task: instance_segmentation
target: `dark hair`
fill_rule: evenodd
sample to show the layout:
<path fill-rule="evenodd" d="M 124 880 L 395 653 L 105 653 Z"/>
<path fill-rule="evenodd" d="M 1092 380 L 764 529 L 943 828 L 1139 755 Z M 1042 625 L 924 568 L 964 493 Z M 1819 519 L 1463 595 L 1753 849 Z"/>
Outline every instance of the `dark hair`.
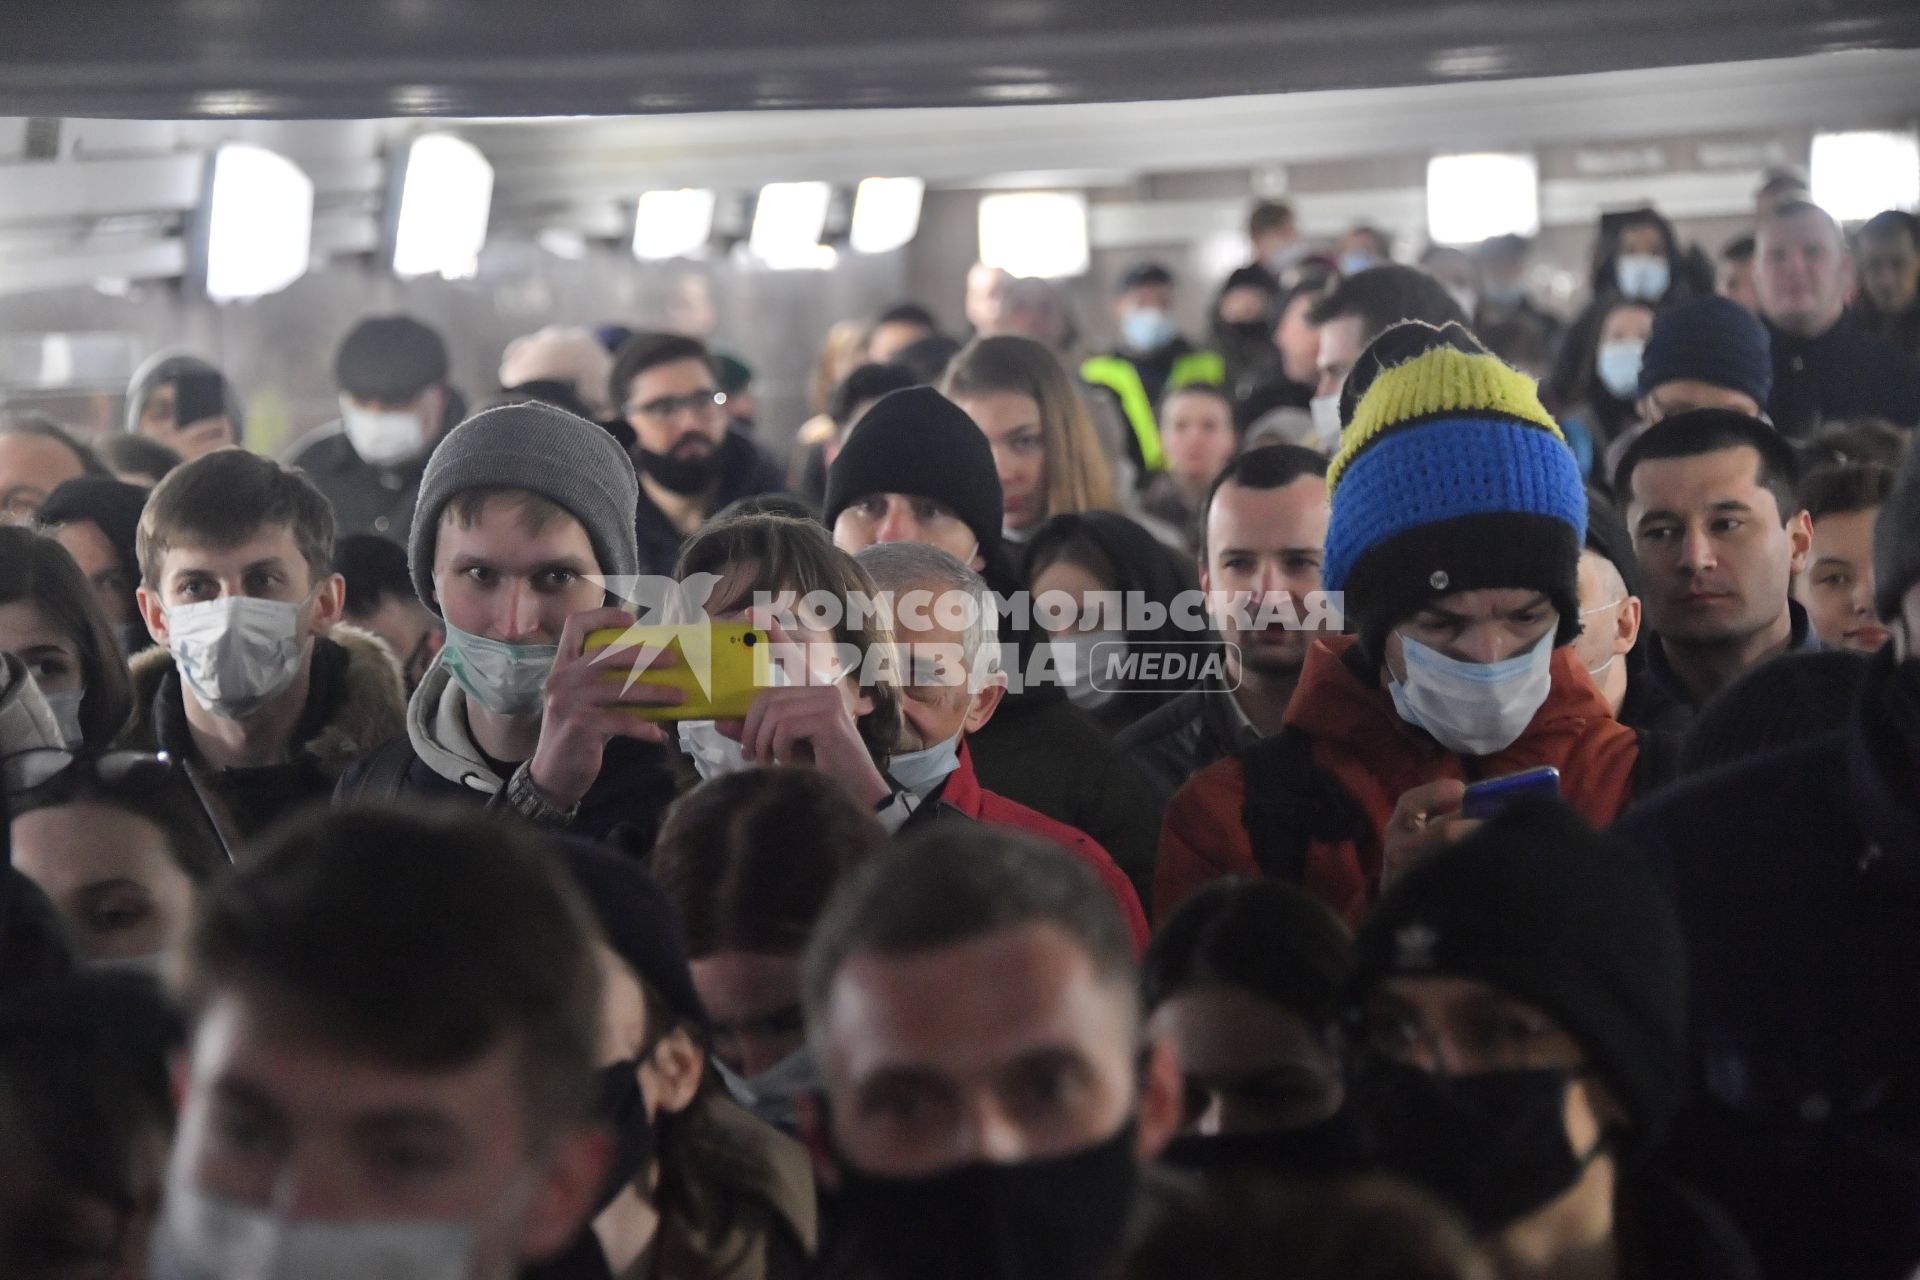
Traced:
<path fill-rule="evenodd" d="M 83 474 L 91 476 L 106 476 L 110 474 L 91 447 L 79 439 L 66 427 L 50 418 L 38 413 L 18 413 L 0 419 L 0 437 L 35 437 L 53 440 L 72 452 L 83 468 Z"/>
<path fill-rule="evenodd" d="M 1711 408 L 1697 409 L 1666 418 L 1648 428 L 1629 447 L 1616 469 L 1614 490 L 1625 506 L 1631 506 L 1633 495 L 1631 484 L 1633 472 L 1643 461 L 1695 457 L 1730 449 L 1753 448 L 1760 456 L 1757 482 L 1774 497 L 1783 523 L 1799 511 L 1793 492 L 1799 478 L 1799 459 L 1793 447 L 1775 428 L 1756 418 L 1731 410 Z"/>
<path fill-rule="evenodd" d="M 940 330 L 940 326 L 929 309 L 915 302 L 901 302 L 888 307 L 877 316 L 871 327 L 875 328 L 887 324 L 909 324 L 923 327 L 936 335 Z"/>
<path fill-rule="evenodd" d="M 1845 649 L 1781 654 L 1748 670 L 1706 702 L 1684 739 L 1680 763 L 1682 775 L 1691 775 L 1838 730 L 1848 722 L 1872 661 L 1865 655 Z"/>
<path fill-rule="evenodd" d="M 1846 514 L 1871 510 L 1884 505 L 1892 493 L 1897 481 L 1897 474 L 1892 468 L 1877 464 L 1855 464 L 1818 468 L 1802 478 L 1797 491 L 1797 503 L 1815 521 L 1829 515 Z"/>
<path fill-rule="evenodd" d="M 832 390 L 825 410 L 840 430 L 845 431 L 852 425 L 849 420 L 854 409 L 862 404 L 879 399 L 892 392 L 920 384 L 913 373 L 897 363 L 886 364 L 866 363 L 857 367 Z"/>
<path fill-rule="evenodd" d="M 0 996 L 9 995 L 33 984 L 71 974 L 78 965 L 77 953 L 65 923 L 54 903 L 35 881 L 8 865 L 0 870 L 8 882 L 0 900 L 7 904 L 0 930 Z"/>
<path fill-rule="evenodd" d="M 895 354 L 893 362 L 914 379 L 914 385 L 931 385 L 939 381 L 963 347 L 957 340 L 942 334 L 935 333 L 912 343 Z"/>
<path fill-rule="evenodd" d="M 1257 447 L 1236 455 L 1214 480 L 1197 512 L 1198 529 L 1195 539 L 1200 562 L 1205 565 L 1209 554 L 1205 532 L 1212 505 L 1222 487 L 1230 483 L 1245 488 L 1260 490 L 1283 488 L 1306 476 L 1326 477 L 1330 459 L 1316 451 L 1299 445 L 1280 443 Z"/>
<path fill-rule="evenodd" d="M 1877 463 L 1898 471 L 1903 464 L 1909 444 L 1910 433 L 1879 417 L 1859 417 L 1825 425 L 1803 446 L 1811 466 Z"/>
<path fill-rule="evenodd" d="M 1231 424 L 1235 405 L 1233 397 L 1225 387 L 1213 382 L 1187 382 L 1168 386 L 1161 395 L 1160 408 L 1163 413 L 1166 407 L 1176 398 L 1183 395 L 1196 395 L 1215 400 L 1226 407 Z"/>
<path fill-rule="evenodd" d="M 176 545 L 200 545 L 220 550 L 239 546 L 268 526 L 288 526 L 310 572 L 310 586 L 331 574 L 336 522 L 329 501 L 302 472 L 236 448 L 209 453 L 172 471 L 154 490 L 140 519 L 136 547 L 144 586 L 159 591 L 161 566 L 166 552 Z"/>
<path fill-rule="evenodd" d="M 1128 267 L 1119 278 L 1115 293 L 1122 294 L 1138 288 L 1172 286 L 1175 282 L 1175 277 L 1169 268 L 1159 262 L 1139 262 Z"/>
<path fill-rule="evenodd" d="M 446 344 L 438 331 L 407 315 L 390 315 L 364 318 L 345 336 L 335 354 L 333 372 L 336 385 L 354 399 L 388 404 L 404 402 L 447 380 L 450 364 Z"/>
<path fill-rule="evenodd" d="M 157 757 L 152 766 L 113 781 L 88 768 L 77 769 L 20 804 L 15 815 L 40 809 L 92 804 L 116 809 L 147 822 L 160 832 L 176 868 L 196 885 L 202 884 L 231 864 L 209 814 L 178 765 L 165 765 Z"/>
<path fill-rule="evenodd" d="M 1531 250 L 1532 244 L 1530 239 L 1519 234 L 1508 233 L 1484 239 L 1475 252 L 1482 260 L 1492 258 L 1507 257 L 1518 258 L 1523 257 Z"/>
<path fill-rule="evenodd" d="M 1274 231 L 1289 231 L 1295 224 L 1295 212 L 1287 202 L 1263 200 L 1255 204 L 1248 216 L 1248 235 L 1252 238 Z"/>
<path fill-rule="evenodd" d="M 86 751 L 95 755 L 106 749 L 126 724 L 132 708 L 131 682 L 125 661 L 93 588 L 70 554 L 53 538 L 23 526 L 0 526 L 0 604 L 30 603 L 40 608 L 50 623 L 70 638 L 75 647 L 85 689 L 78 714 Z"/>
<path fill-rule="evenodd" d="M 404 1069 L 437 1070 L 468 1064 L 504 1044 L 511 1049 L 527 1107 L 529 1136 L 537 1143 L 591 1114 L 598 1046 L 600 978 L 593 946 L 600 935 L 586 904 L 551 851 L 518 825 L 482 816 L 423 817 L 395 810 L 349 809 L 318 813 L 281 832 L 251 861 L 213 883 L 181 953 L 182 995 L 197 1015 L 224 989 L 241 986 L 275 992 L 307 1027 L 355 1053 Z"/>
<path fill-rule="evenodd" d="M 633 380 L 645 372 L 661 365 L 689 360 L 701 362 L 718 385 L 718 370 L 708 348 L 696 339 L 677 334 L 653 332 L 634 333 L 617 351 L 609 379 L 609 401 L 622 416 L 631 395 Z"/>
<path fill-rule="evenodd" d="M 352 534 L 339 539 L 332 566 L 345 580 L 345 613 L 350 617 L 363 618 L 377 611 L 385 600 L 417 601 L 404 549 L 386 538 L 370 534 Z"/>
<path fill-rule="evenodd" d="M 1098 976 L 1134 992 L 1137 973 L 1129 931 L 1112 897 L 1089 866 L 1056 845 L 1023 831 L 977 824 L 945 823 L 922 828 L 852 872 L 835 890 L 807 947 L 803 968 L 803 997 L 809 1029 L 822 1027 L 836 976 L 845 962 L 860 955 L 909 956 L 958 945 L 1011 929 L 1044 923 L 1064 932 L 1085 952 Z"/>
<path fill-rule="evenodd" d="M 650 872 L 670 900 L 685 930 L 688 957 L 697 959 L 727 950 L 780 955 L 801 953 L 834 888 L 848 872 L 885 848 L 888 835 L 868 809 L 854 801 L 841 785 L 813 768 L 759 768 L 712 779 L 677 800 L 668 813 L 650 859 Z"/>
<path fill-rule="evenodd" d="M 98 451 L 111 472 L 153 476 L 155 484 L 184 462 L 181 455 L 169 447 L 151 438 L 134 434 L 115 434 L 103 439 Z"/>
<path fill-rule="evenodd" d="M 1756 191 L 1756 198 L 1780 193 L 1784 191 L 1793 190 L 1805 191 L 1809 189 L 1807 178 L 1797 170 L 1776 167 L 1766 171 L 1761 184 Z"/>
<path fill-rule="evenodd" d="M 1862 224 L 1857 233 L 1858 238 L 1879 238 L 1884 239 L 1904 236 L 1916 249 L 1920 251 L 1920 218 L 1904 210 L 1890 209 L 1875 215 Z"/>
<path fill-rule="evenodd" d="M 1722 246 L 1719 256 L 1723 261 L 1737 263 L 1750 261 L 1755 255 L 1757 245 L 1754 233 L 1744 232 L 1730 239 Z"/>
<path fill-rule="evenodd" d="M 1150 1011 L 1188 988 L 1218 984 L 1242 990 L 1290 1010 L 1317 1028 L 1331 1026 L 1340 1016 L 1353 939 L 1345 926 L 1322 902 L 1279 880 L 1248 883 L 1221 880 L 1190 895 L 1160 924 L 1142 965 L 1143 1004 Z"/>
<path fill-rule="evenodd" d="M 710 519 L 713 523 L 753 516 L 775 516 L 797 520 L 819 522 L 819 513 L 806 500 L 791 493 L 770 492 L 745 496 L 734 500 L 716 511 Z"/>
<path fill-rule="evenodd" d="M 1395 324 L 1411 318 L 1439 327 L 1451 322 L 1465 326 L 1470 322 L 1452 295 L 1432 276 L 1417 268 L 1399 264 L 1383 264 L 1366 269 L 1344 279 L 1329 293 L 1316 302 L 1308 318 L 1316 327 L 1350 316 L 1358 316 L 1362 323 L 1362 347 Z"/>

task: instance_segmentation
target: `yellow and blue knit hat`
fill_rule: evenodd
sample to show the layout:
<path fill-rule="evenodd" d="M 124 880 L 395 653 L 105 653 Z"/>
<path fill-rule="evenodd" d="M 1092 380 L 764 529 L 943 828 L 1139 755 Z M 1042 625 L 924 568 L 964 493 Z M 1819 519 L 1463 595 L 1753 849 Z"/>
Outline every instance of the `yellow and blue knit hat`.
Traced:
<path fill-rule="evenodd" d="M 1561 615 L 1555 644 L 1567 643 L 1578 631 L 1577 565 L 1584 539 L 1587 501 L 1578 465 L 1559 428 L 1540 403 L 1533 381 L 1489 353 L 1461 326 L 1406 321 L 1380 334 L 1355 363 L 1342 404 L 1350 409 L 1328 476 L 1332 505 L 1323 573 L 1324 589 L 1343 592 L 1345 613 L 1370 658 L 1379 660 L 1386 631 L 1435 599 L 1460 591 L 1494 588 L 1534 589 L 1548 596 Z"/>

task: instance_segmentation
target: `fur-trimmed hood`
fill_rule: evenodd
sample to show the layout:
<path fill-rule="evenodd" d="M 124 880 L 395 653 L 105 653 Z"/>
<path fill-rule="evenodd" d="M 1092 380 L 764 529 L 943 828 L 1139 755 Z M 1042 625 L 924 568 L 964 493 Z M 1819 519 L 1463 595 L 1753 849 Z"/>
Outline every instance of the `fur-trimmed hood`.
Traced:
<path fill-rule="evenodd" d="M 347 653 L 342 694 L 323 728 L 302 745 L 301 751 L 330 776 L 337 778 L 353 760 L 406 731 L 406 695 L 398 663 L 386 643 L 373 633 L 340 623 L 327 634 L 315 638 L 315 657 L 329 643 Z M 161 750 L 155 725 L 156 701 L 176 663 L 167 648 L 155 646 L 135 655 L 130 662 L 134 692 L 133 717 L 124 738 L 127 745 L 144 750 Z"/>

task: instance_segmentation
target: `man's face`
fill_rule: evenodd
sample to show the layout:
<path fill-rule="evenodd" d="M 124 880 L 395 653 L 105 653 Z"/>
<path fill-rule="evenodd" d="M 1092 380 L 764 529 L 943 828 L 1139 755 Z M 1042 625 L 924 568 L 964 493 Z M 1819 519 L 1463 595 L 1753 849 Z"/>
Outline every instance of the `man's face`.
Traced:
<path fill-rule="evenodd" d="M 585 528 L 571 516 L 555 518 L 537 533 L 530 530 L 519 506 L 505 498 L 487 501 L 472 524 L 462 525 L 450 506 L 442 515 L 434 554 L 434 582 L 443 617 L 455 628 L 488 638 L 518 644 L 556 644 L 568 616 L 603 605 L 605 590 L 595 578 L 601 571 Z"/>
<path fill-rule="evenodd" d="M 1319 328 L 1311 323 L 1308 318 L 1314 300 L 1311 294 L 1304 292 L 1288 301 L 1275 332 L 1274 343 L 1281 354 L 1284 374 L 1289 380 L 1302 385 L 1314 385 L 1319 377 L 1318 358 L 1321 344 Z"/>
<path fill-rule="evenodd" d="M 316 581 L 289 525 L 269 525 L 238 546 L 217 549 L 191 545 L 169 546 L 162 558 L 157 586 L 142 585 L 137 594 L 143 618 L 153 639 L 164 647 L 168 642 L 167 609 L 238 596 L 295 604 L 309 601 L 299 635 L 302 642 L 330 630 L 340 618 L 344 605 L 344 580 L 336 573 Z"/>
<path fill-rule="evenodd" d="M 1862 290 L 1879 310 L 1888 314 L 1900 314 L 1913 304 L 1920 287 L 1920 248 L 1905 234 L 1863 236 L 1859 247 L 1858 270 Z"/>
<path fill-rule="evenodd" d="M 175 451 L 187 462 L 206 454 L 236 444 L 232 421 L 223 414 L 180 425 L 176 420 L 177 390 L 174 383 L 164 382 L 154 388 L 142 408 L 136 425 L 139 434 L 162 444 Z"/>
<path fill-rule="evenodd" d="M 1319 591 L 1330 508 L 1325 480 L 1305 475 L 1280 488 L 1257 489 L 1230 482 L 1219 487 L 1205 515 L 1206 560 L 1201 569 L 1201 587 L 1210 597 L 1223 593 L 1237 604 L 1244 594 L 1246 619 L 1257 626 L 1243 629 L 1233 610 L 1214 609 L 1214 621 L 1224 640 L 1238 648 L 1240 674 L 1285 675 L 1298 672 L 1316 632 L 1279 625 L 1258 626 L 1263 607 L 1277 613 L 1284 622 L 1287 602 L 1303 621 L 1307 614 L 1307 594 Z"/>
<path fill-rule="evenodd" d="M 183 1069 L 184 1098 L 169 1182 L 293 1221 L 428 1220 L 471 1226 L 475 1232 L 471 1277 L 506 1277 L 521 1260 L 552 1252 L 565 1243 L 588 1205 L 582 1195 L 556 1194 L 554 1165 L 560 1156 L 536 1145 L 515 1051 L 499 1043 L 462 1067 L 430 1071 L 396 1067 L 320 1035 L 298 1017 L 294 1000 L 280 989 L 263 985 L 217 991 L 198 1021 Z"/>
<path fill-rule="evenodd" d="M 1754 259 L 1750 256 L 1742 258 L 1725 259 L 1720 263 L 1716 280 L 1716 292 L 1721 296 L 1734 301 L 1757 316 L 1761 313 L 1760 301 L 1754 277 Z"/>
<path fill-rule="evenodd" d="M 1388 634 L 1385 646 L 1388 672 L 1398 681 L 1406 677 L 1402 635 L 1464 663 L 1493 664 L 1531 651 L 1544 640 L 1549 643 L 1559 624 L 1559 613 L 1544 594 L 1526 589 L 1495 588 L 1458 592 L 1439 598 Z"/>
<path fill-rule="evenodd" d="M 1207 485 L 1223 470 L 1238 449 L 1231 407 L 1219 396 L 1201 391 L 1173 395 L 1163 408 L 1160 424 L 1170 473 L 1190 484 Z"/>
<path fill-rule="evenodd" d="M 1166 1000 L 1151 1016 L 1148 1029 L 1171 1045 L 1183 1078 L 1183 1131 L 1208 1136 L 1288 1130 L 1322 1121 L 1338 1110 L 1344 1097 L 1341 1063 L 1328 1034 L 1279 1004 L 1235 987 L 1211 983 L 1185 990 Z"/>
<path fill-rule="evenodd" d="M 982 263 L 976 263 L 969 270 L 966 281 L 965 312 L 968 322 L 978 333 L 995 333 L 1000 317 L 1000 307 L 1005 288 L 1011 278 L 1005 270 Z"/>
<path fill-rule="evenodd" d="M 846 1162 L 865 1173 L 910 1178 L 976 1162 L 1019 1163 L 1068 1154 L 1108 1140 L 1133 1116 L 1140 1103 L 1139 1028 L 1135 998 L 1127 986 L 1098 975 L 1084 949 L 1054 925 L 1038 923 L 1013 927 L 948 947 L 901 956 L 855 954 L 836 973 L 816 1038 L 822 1052 L 832 1143 Z"/>
<path fill-rule="evenodd" d="M 1824 217 L 1810 214 L 1763 221 L 1757 237 L 1755 284 L 1764 315 L 1782 329 L 1801 336 L 1817 336 L 1831 326 L 1841 314 L 1851 282 L 1851 258 Z"/>
<path fill-rule="evenodd" d="M 1824 645 L 1866 653 L 1877 652 L 1889 635 L 1876 613 L 1874 603 L 1873 534 L 1879 508 L 1864 511 L 1827 514 L 1813 522 L 1808 568 L 1800 578 L 1796 596 L 1807 610 L 1814 630 Z"/>
<path fill-rule="evenodd" d="M 711 455 L 724 438 L 728 421 L 715 377 L 704 361 L 693 358 L 672 361 L 646 369 L 631 380 L 624 410 L 627 422 L 634 429 L 639 446 L 649 452 L 686 459 Z"/>
<path fill-rule="evenodd" d="M 1640 402 L 1641 412 L 1650 424 L 1695 409 L 1714 408 L 1726 409 L 1752 416 L 1759 416 L 1762 407 L 1746 393 L 1696 379 L 1675 379 L 1655 385 Z"/>
<path fill-rule="evenodd" d="M 1812 535 L 1804 512 L 1784 522 L 1772 494 L 1759 481 L 1761 461 L 1757 450 L 1743 445 L 1692 457 L 1651 459 L 1640 463 L 1631 474 L 1628 517 L 1647 592 L 1647 622 L 1663 639 L 1708 644 L 1741 641 L 1775 625 L 1784 612 L 1792 577 L 1803 568 Z"/>
<path fill-rule="evenodd" d="M 1259 323 L 1265 320 L 1267 308 L 1272 298 L 1271 291 L 1255 286 L 1237 286 L 1223 294 L 1219 300 L 1216 313 L 1218 320 L 1225 324 Z"/>
<path fill-rule="evenodd" d="M 934 331 L 924 324 L 909 320 L 888 320 L 876 326 L 868 339 L 867 358 L 870 363 L 883 364 L 891 363 L 899 354 L 920 341 L 935 336 Z"/>
<path fill-rule="evenodd" d="M 60 484 L 84 475 L 84 467 L 80 457 L 57 439 L 27 434 L 0 434 L 0 523 L 24 523 L 30 520 Z"/>
<path fill-rule="evenodd" d="M 881 492 L 866 495 L 844 509 L 836 518 L 832 533 L 835 546 L 851 555 L 875 544 L 894 542 L 917 542 L 937 547 L 978 570 L 982 563 L 975 534 L 949 507 L 931 498 L 909 494 Z"/>
<path fill-rule="evenodd" d="M 383 598 L 372 612 L 359 616 L 349 616 L 346 621 L 377 635 L 387 643 L 401 667 L 401 672 L 409 690 L 418 686 L 444 643 L 444 634 L 432 613 L 415 600 L 390 596 Z"/>
<path fill-rule="evenodd" d="M 751 1077 L 766 1072 L 803 1047 L 805 1041 L 801 997 L 801 956 L 724 950 L 690 962 L 693 981 L 713 1024 L 713 1056 L 737 1073 Z"/>
<path fill-rule="evenodd" d="M 132 594 L 138 583 L 137 568 L 122 563 L 111 542 L 94 521 L 84 520 L 61 525 L 51 535 L 68 551 L 89 581 L 97 602 L 111 625 L 119 627 L 138 621 L 132 602 Z"/>
<path fill-rule="evenodd" d="M 1359 315 L 1348 315 L 1330 320 L 1318 328 L 1319 346 L 1317 361 L 1318 379 L 1317 394 L 1322 397 L 1339 394 L 1352 368 L 1365 348 L 1367 337 L 1364 331 L 1364 320 Z"/>
<path fill-rule="evenodd" d="M 1616 256 L 1666 256 L 1666 242 L 1658 226 L 1650 223 L 1636 223 L 1625 226 L 1620 230 L 1616 243 Z"/>
<path fill-rule="evenodd" d="M 1005 676 L 996 672 L 976 682 L 972 673 L 990 658 L 967 652 L 965 631 L 942 623 L 965 621 L 968 610 L 982 607 L 962 593 L 950 593 L 931 585 L 914 585 L 892 594 L 894 629 L 907 675 L 902 700 L 901 751 L 919 750 L 945 742 L 961 731 L 974 732 L 983 726 L 996 708 L 1005 687 Z"/>

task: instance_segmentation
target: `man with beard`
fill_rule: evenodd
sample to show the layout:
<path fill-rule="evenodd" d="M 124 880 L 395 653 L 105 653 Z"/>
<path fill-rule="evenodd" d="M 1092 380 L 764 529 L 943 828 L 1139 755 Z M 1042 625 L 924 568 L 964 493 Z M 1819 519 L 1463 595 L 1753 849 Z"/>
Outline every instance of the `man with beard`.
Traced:
<path fill-rule="evenodd" d="M 729 427 L 725 395 L 712 356 L 700 341 L 678 335 L 647 333 L 630 338 L 616 357 L 610 385 L 611 397 L 635 434 L 632 454 L 640 484 L 636 523 L 641 573 L 670 576 L 682 542 L 714 513 L 737 499 L 784 489 L 782 472 L 747 436 Z"/>
<path fill-rule="evenodd" d="M 861 867 L 836 890 L 808 946 L 802 984 L 808 1039 L 822 1071 L 823 1088 L 807 1122 L 836 1230 L 825 1274 L 875 1280 L 981 1280 L 1013 1276 L 1089 1280 L 1102 1275 L 1124 1238 L 1143 1164 L 1161 1151 L 1178 1123 L 1181 1084 L 1172 1054 L 1145 1037 L 1131 946 L 1123 920 L 1090 868 L 1033 836 L 982 825 L 938 824 Z"/>

